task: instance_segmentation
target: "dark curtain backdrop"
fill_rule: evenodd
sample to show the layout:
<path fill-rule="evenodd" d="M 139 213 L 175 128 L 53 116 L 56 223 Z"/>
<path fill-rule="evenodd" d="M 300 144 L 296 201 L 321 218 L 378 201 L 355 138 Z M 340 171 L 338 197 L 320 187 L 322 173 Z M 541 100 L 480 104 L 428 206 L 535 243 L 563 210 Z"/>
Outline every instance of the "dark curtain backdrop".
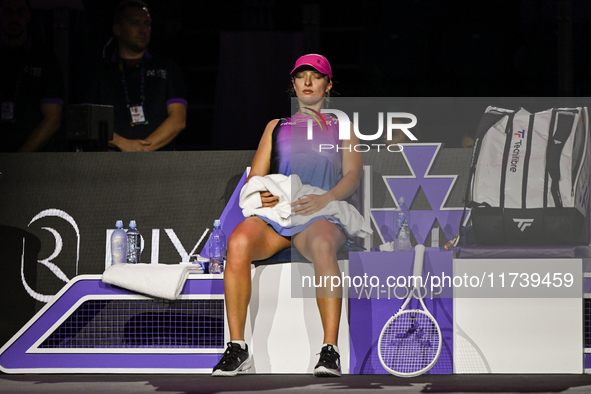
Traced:
<path fill-rule="evenodd" d="M 288 90 L 291 84 L 290 73 L 297 58 L 303 54 L 303 33 L 292 32 L 242 31 L 240 32 L 222 32 L 220 36 L 220 57 L 215 102 L 215 110 L 212 143 L 214 149 L 255 149 L 267 123 L 272 119 L 290 116 L 290 103 Z"/>

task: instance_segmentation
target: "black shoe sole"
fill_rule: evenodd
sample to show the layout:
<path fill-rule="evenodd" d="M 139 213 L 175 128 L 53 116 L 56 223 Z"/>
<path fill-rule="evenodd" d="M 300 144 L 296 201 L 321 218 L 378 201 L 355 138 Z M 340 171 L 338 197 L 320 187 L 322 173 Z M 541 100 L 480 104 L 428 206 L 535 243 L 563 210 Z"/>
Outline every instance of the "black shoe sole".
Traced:
<path fill-rule="evenodd" d="M 318 377 L 341 377 L 342 374 L 341 371 L 336 370 L 327 368 L 323 366 L 320 366 L 315 368 L 313 374 Z"/>
<path fill-rule="evenodd" d="M 246 371 L 252 367 L 252 356 L 249 356 L 237 369 L 230 371 L 224 371 L 220 369 L 212 371 L 212 376 L 219 377 L 230 377 L 235 376 L 240 373 L 246 373 Z"/>

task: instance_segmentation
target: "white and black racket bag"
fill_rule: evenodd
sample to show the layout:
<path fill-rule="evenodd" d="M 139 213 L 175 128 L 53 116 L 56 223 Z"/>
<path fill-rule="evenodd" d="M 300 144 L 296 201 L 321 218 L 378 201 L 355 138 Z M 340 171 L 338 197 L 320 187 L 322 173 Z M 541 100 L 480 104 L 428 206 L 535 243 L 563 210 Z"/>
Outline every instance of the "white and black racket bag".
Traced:
<path fill-rule="evenodd" d="M 589 243 L 588 219 L 589 195 L 589 184 L 591 172 L 591 150 L 587 108 L 557 108 L 535 113 L 520 109 L 516 111 L 492 107 L 488 107 L 480 122 L 474 144 L 470 175 L 465 199 L 467 207 L 471 208 L 471 220 L 476 243 L 482 245 L 576 245 Z"/>

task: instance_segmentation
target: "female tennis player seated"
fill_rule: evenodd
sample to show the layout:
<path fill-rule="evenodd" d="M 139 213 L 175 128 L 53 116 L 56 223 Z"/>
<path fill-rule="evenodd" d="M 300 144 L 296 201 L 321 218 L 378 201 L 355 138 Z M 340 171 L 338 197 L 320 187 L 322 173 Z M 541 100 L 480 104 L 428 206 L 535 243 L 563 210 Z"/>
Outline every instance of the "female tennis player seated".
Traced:
<path fill-rule="evenodd" d="M 252 357 L 245 342 L 244 333 L 247 310 L 251 295 L 251 262 L 266 259 L 293 245 L 305 258 L 313 262 L 316 278 L 327 276 L 340 276 L 337 260 L 337 250 L 351 243 L 352 239 L 341 222 L 333 216 L 315 215 L 332 201 L 340 201 L 350 196 L 358 188 L 362 172 L 362 155 L 346 147 L 355 146 L 358 142 L 352 131 L 350 140 L 339 141 L 339 126 L 337 120 L 326 114 L 320 114 L 332 87 L 332 73 L 330 64 L 325 57 L 317 54 L 309 54 L 298 58 L 291 73 L 293 88 L 299 104 L 299 110 L 290 118 L 270 121 L 264 131 L 252 163 L 248 181 L 254 176 L 263 176 L 271 174 L 298 175 L 303 185 L 311 185 L 327 191 L 321 195 L 309 194 L 291 203 L 292 214 L 313 217 L 307 223 L 292 228 L 284 227 L 270 219 L 260 216 L 248 217 L 238 225 L 229 237 L 224 282 L 226 308 L 231 340 L 220 362 L 214 367 L 213 376 L 233 376 L 252 367 Z M 324 333 L 324 342 L 321 346 L 320 358 L 314 370 L 315 376 L 341 376 L 340 356 L 337 344 L 339 323 L 341 314 L 341 288 L 332 290 L 328 287 L 316 289 L 317 302 Z M 280 198 L 266 191 L 260 193 L 263 207 L 274 207 Z M 307 127 L 309 119 L 315 117 L 318 121 L 313 121 L 313 140 L 308 140 Z M 329 144 L 346 148 L 319 151 L 319 144 Z"/>

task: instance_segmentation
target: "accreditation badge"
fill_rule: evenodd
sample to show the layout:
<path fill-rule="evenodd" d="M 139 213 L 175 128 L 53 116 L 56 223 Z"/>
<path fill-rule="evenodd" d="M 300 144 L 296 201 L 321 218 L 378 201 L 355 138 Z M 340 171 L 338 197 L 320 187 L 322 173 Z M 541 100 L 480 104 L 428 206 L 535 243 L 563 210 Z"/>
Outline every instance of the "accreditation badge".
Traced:
<path fill-rule="evenodd" d="M 131 119 L 131 123 L 133 126 L 147 124 L 145 117 L 144 112 L 143 106 L 139 105 L 141 106 L 134 106 L 130 107 Z"/>
<path fill-rule="evenodd" d="M 2 102 L 1 107 L 1 119 L 4 121 L 9 121 L 14 120 L 14 102 Z"/>

